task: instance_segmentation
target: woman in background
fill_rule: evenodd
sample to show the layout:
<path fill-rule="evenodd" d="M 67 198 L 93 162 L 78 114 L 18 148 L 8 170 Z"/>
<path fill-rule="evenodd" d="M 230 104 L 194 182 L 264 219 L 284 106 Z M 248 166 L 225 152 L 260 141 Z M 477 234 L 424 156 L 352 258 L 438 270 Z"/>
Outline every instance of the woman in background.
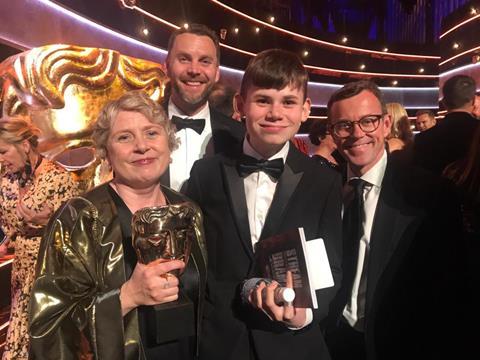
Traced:
<path fill-rule="evenodd" d="M 413 142 L 413 133 L 411 129 L 410 124 L 407 113 L 405 109 L 401 104 L 397 103 L 386 103 L 387 113 L 390 115 L 392 124 L 390 133 L 388 137 L 387 135 L 388 149 L 390 153 L 397 150 L 402 150 L 409 147 Z"/>
<path fill-rule="evenodd" d="M 309 137 L 310 141 L 315 147 L 314 153 L 312 154 L 312 158 L 322 165 L 335 169 L 339 169 L 339 162 L 341 161 L 341 157 L 336 151 L 336 146 L 334 142 L 332 137 L 329 132 L 327 122 L 320 120 L 313 123 L 310 129 L 309 133 Z"/>
<path fill-rule="evenodd" d="M 0 220 L 1 226 L 8 240 L 0 246 L 0 256 L 4 255 L 9 247 L 13 247 L 15 256 L 13 263 L 11 281 L 11 306 L 10 319 L 3 360 L 13 359 L 17 360 L 28 359 L 28 349 L 27 312 L 35 271 L 35 267 L 42 234 L 45 227 L 51 215 L 63 202 L 76 195 L 78 191 L 77 184 L 69 173 L 57 164 L 42 157 L 37 150 L 39 131 L 26 117 L 12 117 L 0 120 L 0 160 L 2 164 L 2 176 L 0 186 Z"/>

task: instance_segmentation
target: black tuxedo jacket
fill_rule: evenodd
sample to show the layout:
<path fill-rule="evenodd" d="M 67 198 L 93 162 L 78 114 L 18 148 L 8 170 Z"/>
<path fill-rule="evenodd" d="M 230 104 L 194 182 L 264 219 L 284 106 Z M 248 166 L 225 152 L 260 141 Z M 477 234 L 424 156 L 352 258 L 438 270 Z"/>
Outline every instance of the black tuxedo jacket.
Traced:
<path fill-rule="evenodd" d="M 341 275 L 339 260 L 341 256 L 341 177 L 333 170 L 321 167 L 290 144 L 290 148 L 284 171 L 279 181 L 260 239 L 300 227 L 304 228 L 307 240 L 320 237 L 324 239 L 335 283 L 334 287 L 317 291 L 319 308 L 314 313 L 314 321 L 304 329 L 296 331 L 289 330 L 283 324 L 271 322 L 262 312 L 240 303 L 238 288 L 242 281 L 255 275 L 252 270 L 254 257 L 251 241 L 243 179 L 238 174 L 236 167 L 236 156 L 218 155 L 214 157 L 197 161 L 192 168 L 187 194 L 199 204 L 204 214 L 205 231 L 209 260 L 207 294 L 200 354 L 202 360 L 249 360 L 254 352 L 259 360 L 303 359 L 330 359 L 318 321 L 326 317 L 329 305 L 339 286 Z"/>
<path fill-rule="evenodd" d="M 444 119 L 437 125 L 427 130 L 416 135 L 414 142 L 414 162 L 419 166 L 429 170 L 439 175 L 443 172 L 444 168 L 449 164 L 466 156 L 476 129 L 480 125 L 480 121 L 467 112 L 453 112 L 446 115 Z"/>
<path fill-rule="evenodd" d="M 462 285 L 462 247 L 459 205 L 450 183 L 421 169 L 415 169 L 406 165 L 394 154 L 389 156 L 371 232 L 367 282 L 365 322 L 365 341 L 368 360 L 390 360 L 415 358 L 428 359 L 446 359 L 457 342 L 454 337 L 462 330 L 455 326 L 461 324 L 463 301 L 466 289 Z M 349 265 L 358 254 L 353 252 L 345 238 L 344 257 L 344 281 L 332 308 L 327 335 L 338 325 L 348 299 L 353 279 L 353 270 Z"/>
<path fill-rule="evenodd" d="M 207 144 L 205 157 L 212 156 L 217 153 L 232 153 L 233 149 L 236 149 L 243 140 L 245 133 L 245 127 L 242 123 L 228 117 L 210 107 L 210 117 L 212 132 L 212 137 L 210 143 Z M 170 186 L 170 173 L 168 168 L 161 178 L 161 183 L 166 186 Z M 164 104 L 164 108 L 168 108 L 168 101 Z"/>

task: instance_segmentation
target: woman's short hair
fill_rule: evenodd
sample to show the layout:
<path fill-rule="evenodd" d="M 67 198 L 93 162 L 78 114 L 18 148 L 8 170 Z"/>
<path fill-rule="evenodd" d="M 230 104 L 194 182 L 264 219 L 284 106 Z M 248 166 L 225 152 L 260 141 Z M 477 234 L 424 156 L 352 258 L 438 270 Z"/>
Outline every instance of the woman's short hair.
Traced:
<path fill-rule="evenodd" d="M 408 114 L 406 110 L 401 103 L 388 103 L 386 104 L 387 112 L 391 118 L 392 123 L 390 137 L 394 137 L 398 138 L 400 134 L 399 131 L 399 124 L 401 119 L 406 118 L 407 118 L 408 121 Z"/>
<path fill-rule="evenodd" d="M 4 117 L 0 119 L 0 139 L 10 144 L 18 144 L 26 140 L 30 143 L 30 146 L 34 149 L 36 149 L 38 145 L 38 139 L 41 134 L 40 130 L 32 123 L 29 117 L 25 116 L 16 115 L 11 117 Z"/>
<path fill-rule="evenodd" d="M 311 125 L 309 133 L 309 138 L 312 144 L 317 146 L 320 145 L 321 141 L 320 139 L 324 139 L 327 134 L 329 133 L 328 129 L 328 125 L 327 121 L 323 120 L 317 120 Z"/>
<path fill-rule="evenodd" d="M 155 124 L 161 125 L 164 129 L 167 135 L 168 141 L 168 146 L 171 152 L 178 147 L 178 141 L 175 132 L 175 128 L 170 121 L 161 105 L 154 101 L 144 92 L 139 90 L 135 90 L 126 93 L 121 97 L 106 104 L 100 113 L 93 128 L 92 138 L 96 148 L 97 154 L 100 158 L 105 159 L 107 154 L 106 149 L 107 140 L 110 134 L 112 123 L 117 116 L 119 112 L 124 111 L 138 112 L 145 116 L 148 120 Z"/>

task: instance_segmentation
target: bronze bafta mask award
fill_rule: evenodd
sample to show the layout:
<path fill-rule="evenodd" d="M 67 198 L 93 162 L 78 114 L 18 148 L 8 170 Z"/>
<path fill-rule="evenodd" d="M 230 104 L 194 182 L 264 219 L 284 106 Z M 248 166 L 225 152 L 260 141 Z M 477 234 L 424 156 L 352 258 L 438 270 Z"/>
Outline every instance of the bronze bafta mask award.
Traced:
<path fill-rule="evenodd" d="M 197 231 L 197 210 L 189 203 L 176 204 L 158 207 L 149 207 L 141 209 L 134 213 L 132 219 L 132 243 L 140 263 L 148 264 L 154 261 L 168 261 L 176 259 L 184 261 L 187 267 L 193 242 L 196 241 Z M 147 318 L 149 341 L 158 344 L 180 338 L 194 335 L 195 330 L 194 305 L 180 284 L 179 297 L 177 301 L 147 307 L 147 311 L 152 312 Z M 178 271 L 171 273 L 177 277 L 181 275 Z"/>
<path fill-rule="evenodd" d="M 158 260 L 168 261 L 169 260 L 183 260 L 187 265 L 190 254 L 192 242 L 195 236 L 194 221 L 195 209 L 187 203 L 182 204 L 170 205 L 158 207 L 149 207 L 138 210 L 133 216 L 132 221 L 132 243 L 137 255 L 138 261 L 145 264 Z M 173 275 L 179 276 L 178 272 Z"/>

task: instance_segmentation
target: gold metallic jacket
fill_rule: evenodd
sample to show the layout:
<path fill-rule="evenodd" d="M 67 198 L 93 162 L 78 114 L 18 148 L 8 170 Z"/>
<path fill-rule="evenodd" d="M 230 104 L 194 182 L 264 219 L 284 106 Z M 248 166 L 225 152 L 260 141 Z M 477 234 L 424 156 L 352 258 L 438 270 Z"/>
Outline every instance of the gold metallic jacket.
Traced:
<path fill-rule="evenodd" d="M 50 221 L 41 246 L 37 266 L 37 278 L 34 284 L 29 314 L 30 321 L 31 353 L 35 359 L 98 359 L 115 360 L 145 359 L 139 332 L 137 311 L 135 309 L 122 318 L 119 296 L 120 288 L 126 280 L 125 275 L 121 228 L 115 205 L 108 191 L 107 183 L 92 190 L 83 197 L 73 198 L 64 205 Z M 197 309 L 197 350 L 199 342 L 206 277 L 206 253 L 200 215 L 198 221 L 199 236 L 197 236 L 198 242 L 193 244 L 190 264 L 194 265 L 199 279 Z M 164 193 L 170 203 L 189 201 L 184 196 L 167 188 L 162 188 Z"/>

